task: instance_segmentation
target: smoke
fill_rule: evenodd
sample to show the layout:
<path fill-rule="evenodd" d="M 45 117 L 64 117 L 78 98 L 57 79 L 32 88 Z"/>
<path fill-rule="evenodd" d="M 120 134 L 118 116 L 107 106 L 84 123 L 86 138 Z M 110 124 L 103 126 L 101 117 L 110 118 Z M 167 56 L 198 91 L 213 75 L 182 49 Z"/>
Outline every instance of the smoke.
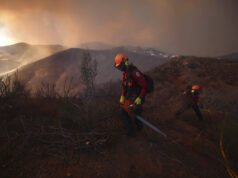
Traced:
<path fill-rule="evenodd" d="M 56 1 L 40 0 L 13 0 L 9 1 L 5 0 L 0 0 L 0 26 L 5 26 L 10 30 L 12 37 L 18 41 L 23 41 L 35 44 L 58 44 L 76 46 L 82 43 L 94 41 L 99 41 L 115 45 L 123 45 L 127 44 L 154 47 L 164 51 L 188 55 L 211 56 L 218 56 L 224 54 L 238 51 L 238 20 L 237 22 L 238 12 L 235 7 L 238 7 L 238 1 L 234 0 L 136 0 L 123 0 L 119 1 L 113 0 L 90 0 L 86 1 L 80 0 L 60 0 Z"/>

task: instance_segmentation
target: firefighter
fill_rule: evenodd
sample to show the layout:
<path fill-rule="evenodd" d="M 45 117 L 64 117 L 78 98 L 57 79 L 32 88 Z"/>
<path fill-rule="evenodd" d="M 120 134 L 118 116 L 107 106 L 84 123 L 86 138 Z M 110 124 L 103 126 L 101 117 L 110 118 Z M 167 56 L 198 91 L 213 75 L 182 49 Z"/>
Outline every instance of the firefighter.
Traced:
<path fill-rule="evenodd" d="M 176 113 L 175 115 L 177 119 L 183 112 L 184 112 L 189 109 L 192 108 L 196 114 L 199 120 L 202 121 L 203 119 L 202 115 L 199 108 L 198 104 L 200 92 L 200 87 L 198 85 L 194 85 L 192 86 L 187 86 L 187 88 L 183 91 L 182 96 L 182 102 L 183 100 L 182 106 Z"/>
<path fill-rule="evenodd" d="M 136 130 L 133 125 L 131 118 L 129 114 L 130 111 L 126 108 L 133 103 L 134 107 L 134 113 L 137 115 L 141 115 L 143 110 L 142 109 L 142 103 L 143 105 L 145 101 L 145 97 L 147 90 L 147 81 L 145 77 L 142 72 L 137 69 L 134 65 L 129 63 L 128 57 L 124 54 L 117 54 L 115 58 L 115 67 L 119 70 L 123 72 L 122 88 L 120 100 L 120 104 L 121 106 L 120 111 L 122 119 L 124 124 L 127 129 L 127 135 L 133 137 L 135 137 L 135 130 L 140 131 L 143 127 L 143 125 L 141 121 L 139 121 L 135 116 L 134 119 L 136 126 Z"/>

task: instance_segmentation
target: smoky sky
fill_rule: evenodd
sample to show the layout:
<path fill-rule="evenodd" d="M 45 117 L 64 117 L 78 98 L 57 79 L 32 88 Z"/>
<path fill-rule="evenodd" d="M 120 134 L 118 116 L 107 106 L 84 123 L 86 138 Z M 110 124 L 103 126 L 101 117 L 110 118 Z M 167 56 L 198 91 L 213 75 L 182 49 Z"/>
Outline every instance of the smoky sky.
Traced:
<path fill-rule="evenodd" d="M 133 45 L 145 47 L 153 47 L 160 50 L 176 54 L 204 56 L 217 56 L 234 52 L 238 52 L 238 9 L 238 0 L 119 0 L 59 0 L 55 1 L 43 0 L 0 0 L 0 28 L 7 28 L 10 36 L 18 42 L 22 41 L 34 44 L 59 44 L 72 46 L 76 46 L 81 43 L 97 41 L 107 43 L 113 45 Z"/>

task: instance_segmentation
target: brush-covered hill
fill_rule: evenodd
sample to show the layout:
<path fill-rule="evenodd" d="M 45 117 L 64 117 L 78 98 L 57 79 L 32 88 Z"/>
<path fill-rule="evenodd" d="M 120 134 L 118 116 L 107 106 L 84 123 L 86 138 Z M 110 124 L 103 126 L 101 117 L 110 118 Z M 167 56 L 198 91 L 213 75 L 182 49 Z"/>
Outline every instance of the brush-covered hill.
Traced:
<path fill-rule="evenodd" d="M 203 108 L 207 109 L 207 108 L 225 111 L 231 111 L 232 107 L 235 111 L 235 108 L 238 104 L 237 100 L 238 96 L 238 72 L 236 69 L 238 66 L 238 61 L 226 59 L 222 60 L 209 58 L 183 57 L 181 58 L 175 58 L 169 62 L 155 69 L 151 72 L 153 76 L 157 81 L 156 84 L 160 88 L 155 92 L 161 92 L 165 91 L 171 93 L 170 97 L 174 100 L 173 92 L 175 94 L 184 88 L 188 85 L 193 84 L 197 84 L 202 87 L 201 102 Z M 169 97 L 167 99 L 168 102 L 172 103 Z"/>
<path fill-rule="evenodd" d="M 79 79 L 80 77 L 80 67 L 83 55 L 85 50 L 77 48 L 74 48 L 62 51 L 47 57 L 36 62 L 23 67 L 18 71 L 22 79 L 27 82 L 28 86 L 34 89 L 38 87 L 43 82 L 49 83 L 51 84 L 55 83 L 58 89 L 64 85 L 65 80 L 69 80 L 73 77 L 75 86 L 79 89 L 82 86 Z M 123 48 L 116 48 L 111 50 L 89 50 L 91 57 L 97 61 L 98 67 L 98 74 L 96 78 L 96 84 L 100 84 L 105 83 L 111 81 L 116 81 L 121 78 L 121 72 L 114 68 L 114 59 L 117 53 L 125 53 L 129 58 L 130 62 L 135 63 L 137 67 L 143 71 L 147 71 L 161 64 L 165 63 L 168 59 L 161 58 L 132 52 L 127 50 Z"/>
<path fill-rule="evenodd" d="M 238 52 L 230 54 L 229 54 L 222 56 L 221 56 L 217 58 L 226 59 L 234 59 L 238 60 Z"/>
<path fill-rule="evenodd" d="M 40 59 L 55 53 L 64 49 L 65 49 L 65 47 L 58 45 L 32 45 L 25 43 L 19 43 L 12 45 L 8 46 L 0 47 L 0 75 L 6 73 L 23 65 L 25 65 L 36 61 Z"/>
<path fill-rule="evenodd" d="M 238 171 L 237 152 L 238 147 L 237 138 L 238 134 L 237 130 L 238 72 L 238 62 L 234 60 L 220 60 L 208 58 L 183 57 L 174 59 L 147 72 L 155 81 L 155 91 L 147 96 L 142 116 L 168 135 L 168 138 L 164 138 L 146 127 L 133 138 L 124 135 L 124 127 L 120 117 L 119 107 L 120 87 L 119 82 L 109 84 L 104 88 L 100 90 L 101 95 L 92 99 L 90 104 L 83 100 L 31 99 L 10 99 L 1 105 L 1 116 L 0 123 L 3 129 L 0 130 L 0 135 L 3 141 L 0 147 L 0 174 L 6 177 L 127 177 L 137 178 L 148 177 L 154 178 L 161 177 L 189 177 L 224 178 L 229 177 L 228 170 Z M 173 117 L 175 113 L 181 105 L 180 100 L 181 90 L 192 84 L 197 84 L 202 87 L 201 98 L 199 103 L 204 119 L 201 123 L 192 110 L 188 110 L 178 118 Z M 221 153 L 222 149 L 226 155 L 226 162 Z"/>

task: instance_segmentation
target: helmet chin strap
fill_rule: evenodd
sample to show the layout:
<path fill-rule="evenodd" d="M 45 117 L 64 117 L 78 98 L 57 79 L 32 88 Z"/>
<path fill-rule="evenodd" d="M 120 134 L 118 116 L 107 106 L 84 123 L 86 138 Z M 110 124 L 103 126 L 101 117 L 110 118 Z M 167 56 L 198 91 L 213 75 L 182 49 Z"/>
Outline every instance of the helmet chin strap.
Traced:
<path fill-rule="evenodd" d="M 129 66 L 129 61 L 128 60 L 124 60 L 118 67 L 115 68 L 119 69 L 119 70 L 124 72 L 127 71 L 127 70 Z"/>

